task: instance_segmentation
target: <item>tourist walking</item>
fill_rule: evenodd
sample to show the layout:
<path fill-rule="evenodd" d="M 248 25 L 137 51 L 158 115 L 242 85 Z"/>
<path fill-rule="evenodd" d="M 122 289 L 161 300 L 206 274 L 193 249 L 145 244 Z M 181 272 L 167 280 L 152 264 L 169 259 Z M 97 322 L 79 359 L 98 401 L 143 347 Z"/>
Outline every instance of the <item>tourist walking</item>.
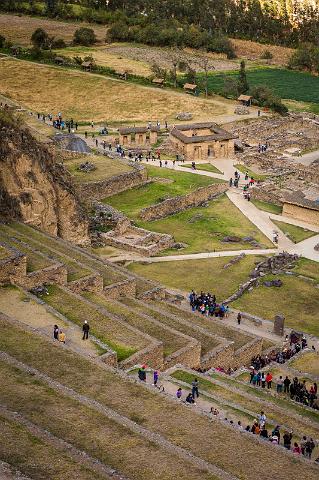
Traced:
<path fill-rule="evenodd" d="M 241 313 L 239 312 L 238 311 L 237 317 L 237 321 L 238 325 L 240 325 L 242 317 Z"/>
<path fill-rule="evenodd" d="M 266 378 L 267 388 L 270 389 L 272 388 L 272 378 L 273 378 L 271 373 L 269 371 L 266 376 Z"/>
<path fill-rule="evenodd" d="M 83 332 L 83 336 L 82 339 L 84 340 L 88 339 L 88 338 L 90 327 L 86 319 L 85 321 L 82 328 Z"/>
<path fill-rule="evenodd" d="M 59 342 L 64 343 L 65 345 L 66 340 L 66 336 L 64 332 L 61 329 L 59 332 L 58 338 Z"/>
<path fill-rule="evenodd" d="M 198 388 L 199 383 L 197 379 L 198 378 L 194 378 L 194 380 L 192 382 L 192 395 L 194 399 L 199 397 L 199 393 Z"/>
<path fill-rule="evenodd" d="M 158 381 L 159 377 L 159 374 L 157 370 L 154 370 L 153 375 L 153 385 L 156 386 L 157 386 Z"/>
<path fill-rule="evenodd" d="M 138 378 L 142 381 L 146 382 L 146 365 L 142 365 L 142 366 L 143 367 L 139 368 L 138 373 Z"/>
<path fill-rule="evenodd" d="M 56 325 L 54 325 L 53 332 L 53 336 L 55 340 L 58 340 L 59 332 L 59 327 Z"/>
<path fill-rule="evenodd" d="M 177 390 L 176 395 L 176 396 L 179 400 L 182 396 L 182 390 L 180 386 Z"/>

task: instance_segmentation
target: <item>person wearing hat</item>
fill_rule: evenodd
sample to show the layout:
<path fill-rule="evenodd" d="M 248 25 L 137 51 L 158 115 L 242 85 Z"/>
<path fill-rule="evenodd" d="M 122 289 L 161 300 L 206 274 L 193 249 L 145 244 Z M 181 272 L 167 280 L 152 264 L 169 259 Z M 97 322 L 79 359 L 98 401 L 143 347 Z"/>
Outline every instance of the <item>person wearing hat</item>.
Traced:
<path fill-rule="evenodd" d="M 89 333 L 90 327 L 87 321 L 85 319 L 85 321 L 82 328 L 83 330 L 83 338 L 82 338 L 83 340 L 88 339 L 88 335 Z"/>

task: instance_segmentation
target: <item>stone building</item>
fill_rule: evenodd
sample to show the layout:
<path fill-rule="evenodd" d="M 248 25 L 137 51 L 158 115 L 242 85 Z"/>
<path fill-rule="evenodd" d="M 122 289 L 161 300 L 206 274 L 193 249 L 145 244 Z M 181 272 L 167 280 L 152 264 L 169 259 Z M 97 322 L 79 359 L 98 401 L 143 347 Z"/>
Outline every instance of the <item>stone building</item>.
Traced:
<path fill-rule="evenodd" d="M 119 141 L 120 145 L 125 146 L 142 146 L 151 145 L 157 142 L 158 135 L 160 128 L 157 126 L 153 126 L 149 127 L 123 127 L 119 128 Z"/>
<path fill-rule="evenodd" d="M 286 196 L 284 200 L 283 207 L 283 215 L 285 215 L 310 224 L 319 225 L 319 197 L 316 197 L 316 199 L 308 197 L 301 191 L 298 191 Z"/>
<path fill-rule="evenodd" d="M 170 142 L 177 153 L 184 155 L 185 159 L 191 161 L 196 161 L 205 160 L 211 157 L 231 157 L 234 153 L 234 142 L 235 136 L 227 131 L 221 128 L 216 123 L 210 122 L 205 123 L 198 123 L 183 125 L 176 125 L 170 132 Z"/>

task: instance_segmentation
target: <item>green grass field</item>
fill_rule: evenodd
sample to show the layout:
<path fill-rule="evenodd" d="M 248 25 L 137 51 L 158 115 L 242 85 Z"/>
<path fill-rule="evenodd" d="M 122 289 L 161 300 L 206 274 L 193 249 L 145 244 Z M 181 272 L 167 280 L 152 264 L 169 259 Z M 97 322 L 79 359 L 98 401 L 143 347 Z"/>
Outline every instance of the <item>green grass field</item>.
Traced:
<path fill-rule="evenodd" d="M 282 212 L 282 206 L 277 205 L 272 203 L 262 201 L 255 199 L 251 199 L 251 201 L 255 206 L 261 210 L 271 213 L 280 215 Z"/>
<path fill-rule="evenodd" d="M 219 183 L 220 181 L 213 178 L 196 175 L 190 173 L 178 172 L 163 168 L 147 166 L 148 173 L 150 178 L 163 178 L 164 181 L 155 182 L 131 189 L 123 192 L 112 197 L 107 197 L 104 202 L 122 211 L 127 215 L 134 220 L 138 220 L 138 215 L 141 209 L 157 203 L 166 198 L 182 195 L 190 192 L 200 187 L 209 185 L 213 183 Z"/>
<path fill-rule="evenodd" d="M 262 279 L 267 280 L 274 278 L 282 280 L 283 286 L 279 288 L 261 286 L 245 294 L 239 299 L 231 304 L 236 308 L 273 321 L 276 314 L 281 313 L 285 316 L 285 324 L 289 327 L 314 335 L 319 336 L 319 324 L 318 320 L 319 298 L 319 290 L 314 284 L 294 276 L 280 275 L 273 276 L 269 275 Z"/>
<path fill-rule="evenodd" d="M 221 172 L 218 168 L 213 165 L 209 163 L 205 163 L 203 164 L 196 164 L 196 170 L 206 171 L 219 174 L 221 174 L 224 172 Z M 180 166 L 191 169 L 192 167 L 192 166 L 187 164 L 183 164 Z"/>
<path fill-rule="evenodd" d="M 218 300 L 223 300 L 233 293 L 241 283 L 247 280 L 249 274 L 253 269 L 257 260 L 261 261 L 263 257 L 250 255 L 226 270 L 222 267 L 230 261 L 231 257 L 225 257 L 195 260 L 187 260 L 146 264 L 134 263 L 128 266 L 131 271 L 160 282 L 166 286 L 188 292 L 192 289 L 196 291 L 209 291 L 215 293 Z"/>
<path fill-rule="evenodd" d="M 318 262 L 304 258 L 300 258 L 297 263 L 293 271 L 298 274 L 301 275 L 314 279 L 318 284 L 319 282 L 319 273 Z"/>
<path fill-rule="evenodd" d="M 266 68 L 268 67 L 251 70 L 247 70 L 247 78 L 250 86 L 254 86 L 262 84 L 269 86 L 277 94 L 282 98 L 305 102 L 309 102 L 317 104 L 319 110 L 319 83 L 318 78 L 307 73 L 292 71 L 282 68 Z M 223 87 L 225 75 L 218 73 L 211 73 L 209 76 L 209 91 L 216 93 L 220 93 Z M 226 74 L 232 77 L 236 77 L 238 73 L 230 72 Z"/>
<path fill-rule="evenodd" d="M 315 235 L 316 235 L 316 232 L 297 226 L 284 222 L 273 220 L 274 223 L 284 232 L 287 237 L 291 239 L 294 243 L 298 243 L 302 241 Z"/>
<path fill-rule="evenodd" d="M 235 164 L 234 167 L 241 172 L 245 174 L 247 172 L 250 178 L 255 178 L 253 179 L 258 180 L 262 181 L 265 180 L 268 176 L 269 175 L 263 174 L 259 174 L 246 167 L 245 165 L 239 164 Z"/>
<path fill-rule="evenodd" d="M 242 239 L 242 238 L 250 236 L 257 240 L 265 249 L 272 246 L 270 241 L 246 218 L 228 198 L 225 194 L 222 196 L 209 202 L 207 207 L 195 207 L 165 218 L 150 222 L 137 222 L 144 228 L 162 233 L 168 233 L 174 236 L 176 241 L 184 243 L 188 246 L 180 250 L 172 249 L 166 251 L 165 254 L 170 255 L 206 252 L 224 250 L 230 250 L 249 249 L 253 248 L 250 243 L 242 241 L 236 242 L 223 242 L 223 237 L 235 235 Z"/>

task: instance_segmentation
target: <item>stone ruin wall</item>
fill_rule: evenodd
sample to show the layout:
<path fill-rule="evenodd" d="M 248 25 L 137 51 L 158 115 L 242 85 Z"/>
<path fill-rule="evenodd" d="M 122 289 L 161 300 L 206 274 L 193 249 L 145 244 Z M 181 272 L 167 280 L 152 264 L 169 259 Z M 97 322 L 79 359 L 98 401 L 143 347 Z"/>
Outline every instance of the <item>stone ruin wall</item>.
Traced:
<path fill-rule="evenodd" d="M 213 184 L 206 187 L 202 187 L 188 194 L 167 199 L 160 203 L 142 209 L 139 216 L 143 221 L 151 221 L 166 217 L 185 210 L 185 209 L 198 206 L 203 203 L 208 201 L 221 194 L 227 191 L 228 185 L 224 183 L 219 183 L 217 184 Z"/>
<path fill-rule="evenodd" d="M 144 166 L 134 165 L 134 170 L 129 172 L 125 172 L 119 175 L 111 177 L 107 179 L 95 182 L 82 183 L 76 185 L 78 195 L 83 199 L 90 202 L 96 200 L 100 200 L 124 191 L 144 184 L 148 182 L 148 178 L 147 171 Z"/>
<path fill-rule="evenodd" d="M 318 225 L 319 227 L 319 212 L 318 210 L 314 210 L 304 207 L 287 203 L 284 203 L 283 210 L 283 215 L 311 224 Z"/>

